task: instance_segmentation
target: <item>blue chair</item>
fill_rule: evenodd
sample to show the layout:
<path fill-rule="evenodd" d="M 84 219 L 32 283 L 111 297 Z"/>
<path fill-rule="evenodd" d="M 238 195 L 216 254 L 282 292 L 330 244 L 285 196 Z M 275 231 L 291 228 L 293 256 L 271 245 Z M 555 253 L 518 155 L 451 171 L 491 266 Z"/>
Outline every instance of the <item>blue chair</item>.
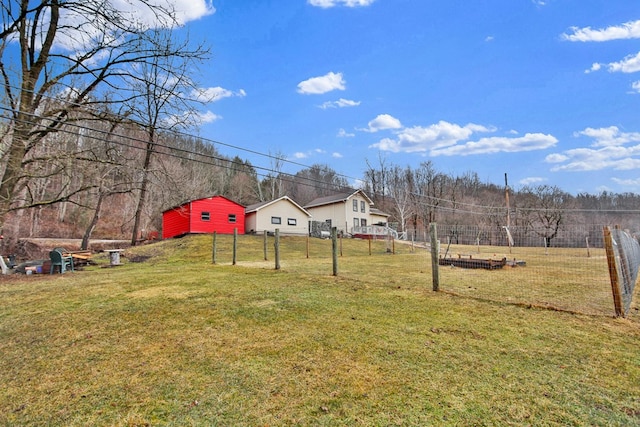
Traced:
<path fill-rule="evenodd" d="M 71 256 L 66 256 L 59 250 L 55 249 L 49 252 L 51 263 L 50 274 L 53 274 L 56 266 L 58 266 L 61 274 L 62 274 L 69 269 L 74 272 L 73 257 Z"/>

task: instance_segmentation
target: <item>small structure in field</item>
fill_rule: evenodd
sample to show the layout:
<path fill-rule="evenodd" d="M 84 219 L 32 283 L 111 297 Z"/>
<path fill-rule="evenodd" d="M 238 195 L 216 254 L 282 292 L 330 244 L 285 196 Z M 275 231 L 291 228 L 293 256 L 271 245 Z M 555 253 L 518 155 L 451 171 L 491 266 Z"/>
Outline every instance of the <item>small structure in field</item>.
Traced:
<path fill-rule="evenodd" d="M 473 269 L 487 269 L 491 270 L 503 268 L 507 263 L 506 257 L 498 260 L 494 259 L 486 259 L 474 258 L 470 255 L 467 257 L 463 257 L 459 254 L 458 257 L 443 258 L 439 258 L 438 263 L 439 265 L 450 266 Z"/>
<path fill-rule="evenodd" d="M 162 239 L 181 236 L 188 234 L 207 233 L 233 234 L 236 228 L 239 235 L 245 233 L 245 207 L 223 196 L 211 197 L 193 200 L 167 210 L 163 212 Z"/>

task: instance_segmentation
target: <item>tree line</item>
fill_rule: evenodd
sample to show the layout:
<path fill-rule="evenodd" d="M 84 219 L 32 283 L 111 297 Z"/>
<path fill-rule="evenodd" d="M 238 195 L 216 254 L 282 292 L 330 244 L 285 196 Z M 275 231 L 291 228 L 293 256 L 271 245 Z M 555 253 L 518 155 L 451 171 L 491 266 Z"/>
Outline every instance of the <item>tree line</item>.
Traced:
<path fill-rule="evenodd" d="M 161 212 L 186 201 L 220 194 L 246 206 L 287 195 L 303 206 L 315 198 L 350 190 L 355 184 L 325 164 L 307 165 L 294 174 L 283 172 L 288 159 L 280 152 L 264 154 L 266 165 L 254 165 L 238 156 L 232 158 L 221 154 L 216 143 L 187 133 L 200 123 L 199 107 L 213 100 L 217 93 L 202 89 L 194 77 L 199 66 L 209 59 L 209 48 L 190 39 L 186 31 L 175 31 L 183 26 L 177 11 L 150 0 L 133 0 L 134 7 L 150 13 L 131 14 L 117 8 L 116 3 L 97 0 L 70 2 L 62 0 L 6 0 L 0 6 L 2 25 L 0 32 L 0 227 L 6 239 L 29 236 L 82 238 L 85 248 L 90 238 L 129 238 L 133 245 L 161 228 Z M 637 194 L 571 195 L 554 186 L 540 185 L 516 190 L 481 181 L 473 171 L 456 177 L 439 171 L 434 163 L 428 160 L 417 167 L 399 166 L 381 158 L 367 164 L 360 185 L 379 209 L 389 214 L 394 227 L 406 237 L 433 222 L 455 226 L 464 224 L 482 227 L 527 226 L 551 242 L 564 223 L 615 223 L 633 229 L 640 204 Z M 136 16 L 153 16 L 145 21 Z"/>

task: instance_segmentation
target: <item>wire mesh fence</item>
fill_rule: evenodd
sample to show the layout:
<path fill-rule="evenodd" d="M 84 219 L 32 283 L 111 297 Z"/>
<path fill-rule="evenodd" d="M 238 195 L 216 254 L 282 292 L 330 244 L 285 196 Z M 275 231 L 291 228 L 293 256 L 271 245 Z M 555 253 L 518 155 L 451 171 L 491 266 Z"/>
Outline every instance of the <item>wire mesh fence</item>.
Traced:
<path fill-rule="evenodd" d="M 615 310 L 602 226 L 565 227 L 552 238 L 542 236 L 535 231 L 516 228 L 485 230 L 472 226 L 457 226 L 453 232 L 450 226 L 438 226 L 439 290 L 456 295 L 511 304 L 525 305 L 592 315 L 615 316 Z M 357 277 L 364 267 L 370 276 L 376 275 L 390 283 L 419 286 L 426 290 L 431 290 L 433 269 L 428 234 L 426 241 L 371 240 L 343 238 L 338 245 L 339 275 Z M 280 257 L 283 270 L 325 276 L 331 275 L 332 252 L 330 239 L 281 237 Z M 265 246 L 265 257 L 245 251 L 245 244 L 240 244 L 239 259 L 241 264 L 270 269 L 273 263 L 273 245 L 270 240 Z M 638 308 L 631 303 L 631 315 Z M 243 236 L 254 239 L 262 238 Z"/>
<path fill-rule="evenodd" d="M 631 305 L 636 282 L 640 265 L 640 245 L 637 239 L 629 233 L 618 228 L 607 227 L 604 231 L 605 240 L 605 244 L 615 310 L 617 316 L 624 316 L 628 315 Z"/>
<path fill-rule="evenodd" d="M 603 226 L 575 227 L 565 227 L 551 238 L 536 230 L 513 227 L 508 229 L 486 231 L 475 227 L 456 226 L 454 234 L 447 226 L 438 228 L 440 247 L 440 290 L 477 298 L 549 308 L 587 314 L 614 315 L 614 308 L 606 254 L 603 244 Z M 459 259 L 490 260 L 503 265 L 487 270 L 480 262 L 476 268 L 469 268 L 455 261 Z"/>

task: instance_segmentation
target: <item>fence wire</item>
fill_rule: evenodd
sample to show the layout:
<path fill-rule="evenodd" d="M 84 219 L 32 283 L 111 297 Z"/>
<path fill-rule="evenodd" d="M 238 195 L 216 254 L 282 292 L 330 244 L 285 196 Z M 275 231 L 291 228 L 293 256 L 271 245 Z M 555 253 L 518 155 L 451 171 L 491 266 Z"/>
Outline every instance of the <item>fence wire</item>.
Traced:
<path fill-rule="evenodd" d="M 577 227 L 564 227 L 555 237 L 536 230 L 517 227 L 487 230 L 472 227 L 458 226 L 454 227 L 438 227 L 440 267 L 440 290 L 476 298 L 548 308 L 595 315 L 615 315 L 606 254 L 603 242 L 603 226 Z M 490 269 L 482 268 L 481 260 L 492 260 L 503 265 Z M 477 260 L 477 268 L 468 268 L 469 264 L 455 260 Z"/>
<path fill-rule="evenodd" d="M 612 277 L 614 292 L 614 299 L 619 298 L 618 304 L 621 307 L 615 307 L 618 314 L 625 316 L 628 314 L 631 307 L 632 299 L 640 265 L 640 245 L 637 239 L 629 233 L 623 230 L 616 228 L 613 229 L 609 228 L 606 230 L 610 233 L 612 240 L 610 248 L 611 254 L 614 260 L 614 265 L 609 265 L 609 268 L 615 268 L 615 281 Z"/>
<path fill-rule="evenodd" d="M 555 234 L 544 235 L 543 231 L 517 227 L 485 229 L 474 226 L 437 226 L 439 253 L 439 290 L 461 296 L 504 303 L 540 307 L 584 314 L 612 316 L 616 315 L 602 226 L 565 226 Z M 373 240 L 345 238 L 344 255 L 341 241 L 339 252 L 339 275 L 360 282 L 363 267 L 369 277 L 378 276 L 389 284 L 403 287 L 412 286 L 430 290 L 432 286 L 432 265 L 429 233 L 415 240 L 407 233 L 409 240 Z M 307 238 L 281 238 L 282 270 L 322 276 L 331 274 L 331 250 L 330 239 Z M 271 268 L 273 262 L 272 243 L 268 242 L 269 254 L 264 258 L 241 245 L 239 258 L 242 264 L 263 268 Z M 472 268 L 457 261 L 494 261 L 501 265 L 491 268 Z M 638 314 L 637 304 L 630 300 L 630 315 Z M 244 236 L 253 240 L 262 238 L 256 236 Z M 639 254 L 632 257 L 640 263 Z M 221 253 L 221 259 L 229 257 Z"/>

